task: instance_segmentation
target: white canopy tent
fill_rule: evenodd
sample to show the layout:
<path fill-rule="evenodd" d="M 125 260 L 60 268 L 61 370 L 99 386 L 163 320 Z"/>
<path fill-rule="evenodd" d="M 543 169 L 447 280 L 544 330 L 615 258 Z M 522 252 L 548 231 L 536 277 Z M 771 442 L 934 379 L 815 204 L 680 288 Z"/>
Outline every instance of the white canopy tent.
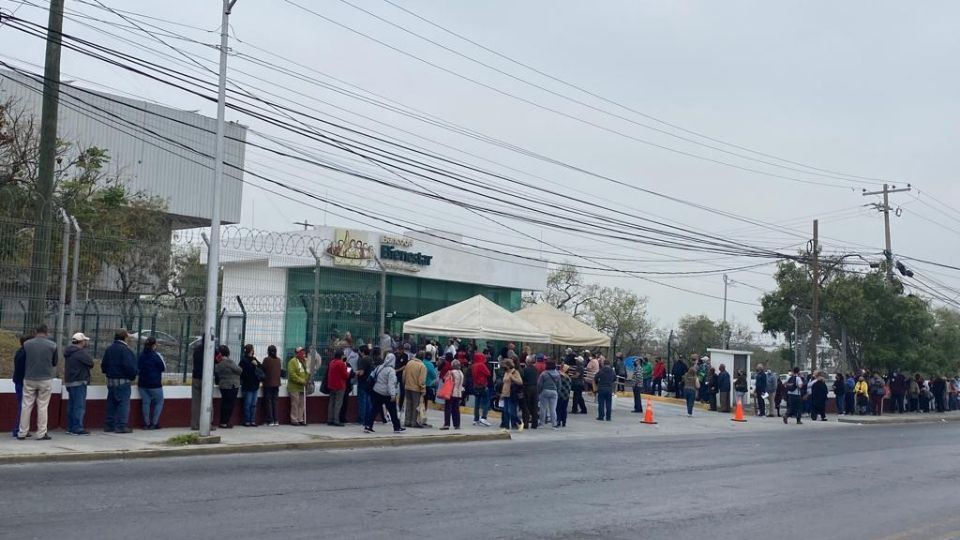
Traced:
<path fill-rule="evenodd" d="M 543 343 L 549 343 L 551 337 L 527 322 L 481 295 L 471 298 L 404 323 L 403 333 L 433 336 L 445 336 L 472 339 L 485 339 L 501 341 L 513 341 Z"/>
<path fill-rule="evenodd" d="M 550 344 L 587 348 L 598 347 L 610 347 L 610 337 L 549 304 L 545 303 L 538 303 L 521 310 L 513 314 L 538 328 L 542 332 L 548 333 L 551 337 Z"/>

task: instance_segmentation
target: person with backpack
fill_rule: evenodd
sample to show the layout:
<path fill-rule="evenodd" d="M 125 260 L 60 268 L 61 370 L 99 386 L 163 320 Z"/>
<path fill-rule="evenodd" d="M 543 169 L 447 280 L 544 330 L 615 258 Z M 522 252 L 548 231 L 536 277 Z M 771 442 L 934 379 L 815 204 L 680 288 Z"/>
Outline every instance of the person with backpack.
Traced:
<path fill-rule="evenodd" d="M 879 373 L 875 373 L 870 382 L 870 395 L 871 411 L 874 416 L 878 416 L 882 415 L 882 404 L 886 391 L 884 380 Z"/>
<path fill-rule="evenodd" d="M 800 373 L 799 367 L 794 367 L 792 373 L 784 384 L 787 400 L 787 410 L 783 417 L 783 423 L 787 425 L 789 417 L 795 417 L 797 425 L 803 424 L 801 418 L 803 407 L 802 401 L 803 389 L 803 382 Z"/>
<path fill-rule="evenodd" d="M 444 398 L 444 423 L 440 430 L 449 430 L 452 419 L 452 424 L 455 430 L 459 430 L 461 426 L 460 411 L 460 401 L 462 396 L 464 375 L 459 360 L 453 360 L 451 364 L 451 369 L 445 374 L 444 384 L 452 380 L 452 390 L 450 396 Z"/>
<path fill-rule="evenodd" d="M 406 431 L 401 425 L 397 408 L 398 391 L 398 380 L 395 366 L 396 356 L 392 353 L 388 353 L 382 364 L 374 369 L 367 380 L 367 387 L 373 398 L 373 413 L 367 415 L 364 433 L 374 433 L 373 424 L 377 412 L 386 409 L 391 421 L 395 433 Z"/>
<path fill-rule="evenodd" d="M 523 394 L 523 382 L 519 373 L 514 367 L 513 361 L 509 359 L 504 359 L 501 363 L 503 371 L 502 384 L 500 393 L 500 397 L 503 401 L 500 427 L 503 429 L 518 429 L 520 424 L 517 415 L 517 411 L 519 399 Z"/>
<path fill-rule="evenodd" d="M 537 392 L 539 400 L 539 424 L 546 426 L 548 421 L 553 424 L 554 429 L 560 428 L 557 416 L 557 403 L 559 399 L 559 393 L 562 383 L 562 379 L 558 370 L 556 364 L 552 359 L 545 362 L 545 370 L 538 376 L 537 385 Z"/>

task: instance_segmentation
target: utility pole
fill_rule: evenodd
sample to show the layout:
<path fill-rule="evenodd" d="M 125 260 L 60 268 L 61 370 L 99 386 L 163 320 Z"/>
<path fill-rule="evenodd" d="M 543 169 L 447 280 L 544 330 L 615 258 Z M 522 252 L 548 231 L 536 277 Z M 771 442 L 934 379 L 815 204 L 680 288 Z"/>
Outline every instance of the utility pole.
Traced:
<path fill-rule="evenodd" d="M 728 287 L 736 283 L 735 281 L 729 279 L 728 274 L 723 274 L 724 289 L 723 320 L 723 325 L 722 345 L 724 349 L 729 349 L 729 344 L 730 330 L 727 323 L 727 309 Z"/>
<path fill-rule="evenodd" d="M 799 366 L 799 320 L 794 312 L 790 312 L 790 317 L 794 320 L 795 326 L 793 338 L 792 343 L 794 354 L 794 366 Z"/>
<path fill-rule="evenodd" d="M 34 232 L 33 248 L 31 258 L 29 313 L 30 323 L 35 325 L 41 322 L 44 313 L 50 272 L 50 247 L 52 234 L 54 183 L 57 148 L 60 70 L 64 0 L 51 0 L 49 10 L 42 103 L 35 210 L 35 215 L 39 222 Z"/>
<path fill-rule="evenodd" d="M 864 189 L 862 193 L 863 196 L 883 195 L 883 200 L 882 207 L 879 205 L 875 205 L 878 210 L 884 213 L 885 237 L 885 252 L 887 281 L 893 283 L 893 269 L 894 265 L 891 239 L 890 214 L 889 195 L 893 193 L 906 192 L 912 191 L 910 183 L 904 188 L 896 188 L 895 184 L 892 188 L 887 184 L 883 184 L 883 191 L 875 191 L 869 192 Z M 899 217 L 899 210 L 897 213 Z"/>
<path fill-rule="evenodd" d="M 237 0 L 222 0 L 222 12 L 218 94 L 214 173 L 212 185 L 212 201 L 211 224 L 207 265 L 207 283 L 205 313 L 205 333 L 203 363 L 203 378 L 201 406 L 199 425 L 200 436 L 210 436 L 212 414 L 214 351 L 216 341 L 219 264 L 221 198 L 221 189 L 224 172 L 225 138 L 225 112 L 229 26 L 229 16 Z"/>
<path fill-rule="evenodd" d="M 820 273 L 818 253 L 819 251 L 818 220 L 813 220 L 813 236 L 811 252 L 812 278 L 812 294 L 811 327 L 810 345 L 811 351 L 811 374 L 817 371 L 817 346 L 820 340 L 819 329 L 819 311 Z"/>

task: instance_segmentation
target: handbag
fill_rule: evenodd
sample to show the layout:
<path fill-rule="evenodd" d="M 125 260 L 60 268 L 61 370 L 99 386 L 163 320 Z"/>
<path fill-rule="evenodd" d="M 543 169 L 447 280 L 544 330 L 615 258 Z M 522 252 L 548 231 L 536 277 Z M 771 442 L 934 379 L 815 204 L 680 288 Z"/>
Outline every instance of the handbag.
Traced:
<path fill-rule="evenodd" d="M 437 393 L 437 397 L 444 400 L 448 400 L 451 399 L 454 388 L 454 377 L 448 376 L 444 381 L 440 389 Z"/>
<path fill-rule="evenodd" d="M 259 367 L 255 367 L 255 375 L 258 381 L 262 382 L 266 379 L 266 375 L 264 371 Z"/>

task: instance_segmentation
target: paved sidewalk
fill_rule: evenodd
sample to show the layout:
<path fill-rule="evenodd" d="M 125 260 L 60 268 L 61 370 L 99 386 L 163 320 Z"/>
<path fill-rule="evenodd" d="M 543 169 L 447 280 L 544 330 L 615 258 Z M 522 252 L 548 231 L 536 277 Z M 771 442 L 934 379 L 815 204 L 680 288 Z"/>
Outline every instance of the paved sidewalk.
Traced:
<path fill-rule="evenodd" d="M 950 422 L 960 422 L 960 413 L 955 411 L 946 413 L 908 413 L 898 414 L 892 413 L 879 416 L 857 415 L 839 416 L 839 422 L 850 424 L 873 425 L 906 424 Z"/>
<path fill-rule="evenodd" d="M 277 451 L 282 450 L 308 450 L 503 440 L 523 441 L 601 438 L 620 436 L 655 437 L 746 433 L 746 432 L 849 427 L 835 422 L 815 422 L 806 420 L 804 426 L 784 426 L 779 418 L 759 418 L 748 415 L 746 423 L 732 422 L 730 415 L 696 409 L 693 417 L 687 417 L 685 407 L 665 401 L 653 401 L 656 425 L 641 424 L 643 415 L 631 413 L 633 399 L 617 398 L 611 422 L 596 420 L 596 404 L 587 398 L 588 415 L 568 415 L 568 427 L 555 430 L 551 427 L 505 432 L 499 429 L 499 418 L 490 417 L 491 427 L 472 426 L 472 414 L 463 414 L 461 430 L 441 431 L 442 411 L 428 410 L 428 421 L 434 427 L 425 429 L 409 428 L 405 433 L 395 434 L 389 425 L 377 424 L 375 434 L 365 434 L 360 426 L 332 427 L 320 424 L 303 427 L 291 426 L 219 429 L 211 433 L 222 438 L 218 444 L 171 446 L 164 443 L 172 437 L 192 432 L 175 428 L 152 431 L 137 430 L 131 434 L 120 435 L 94 431 L 90 436 L 72 436 L 60 431 L 51 432 L 52 441 L 18 440 L 8 436 L 0 437 L 0 464 L 51 461 L 77 461 Z"/>

